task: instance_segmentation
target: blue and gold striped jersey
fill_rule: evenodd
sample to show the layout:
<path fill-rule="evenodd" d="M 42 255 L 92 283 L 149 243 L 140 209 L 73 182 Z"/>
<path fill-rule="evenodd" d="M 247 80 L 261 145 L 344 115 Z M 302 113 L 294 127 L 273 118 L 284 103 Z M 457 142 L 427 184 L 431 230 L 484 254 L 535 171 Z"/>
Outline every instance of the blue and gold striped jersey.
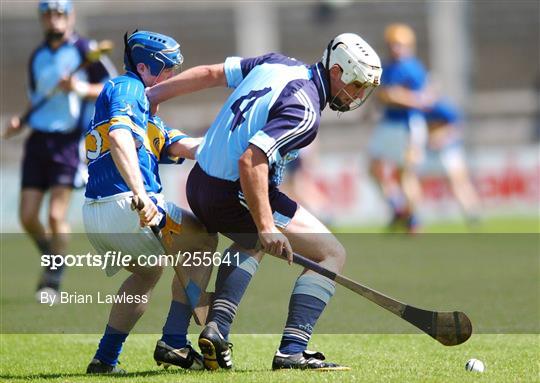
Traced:
<path fill-rule="evenodd" d="M 144 91 L 144 85 L 135 74 L 129 72 L 112 80 L 108 81 L 97 100 L 93 120 L 85 138 L 86 150 L 86 156 L 88 163 L 89 178 L 85 194 L 87 198 L 98 199 L 130 191 L 118 170 L 112 158 L 110 151 L 109 132 L 116 129 L 125 129 L 131 132 L 136 144 L 139 165 L 146 191 L 150 193 L 159 193 L 162 188 L 158 170 L 158 163 L 182 163 L 183 159 L 167 157 L 168 146 L 186 137 L 179 131 L 166 126 L 158 116 L 150 116 L 149 109 L 150 105 Z"/>

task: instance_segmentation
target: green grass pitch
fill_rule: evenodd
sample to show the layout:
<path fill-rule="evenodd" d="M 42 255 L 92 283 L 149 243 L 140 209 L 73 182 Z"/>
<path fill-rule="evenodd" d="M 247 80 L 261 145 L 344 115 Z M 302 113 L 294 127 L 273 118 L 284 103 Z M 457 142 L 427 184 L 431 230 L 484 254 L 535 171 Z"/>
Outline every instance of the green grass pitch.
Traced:
<path fill-rule="evenodd" d="M 355 327 L 355 334 L 326 334 L 316 330 L 309 348 L 324 352 L 328 359 L 351 367 L 350 372 L 270 371 L 271 361 L 280 339 L 279 335 L 232 333 L 234 371 L 188 372 L 172 367 L 167 371 L 155 365 L 152 354 L 168 305 L 168 282 L 161 281 L 146 314 L 126 342 L 120 361 L 129 374 L 123 377 L 99 376 L 85 376 L 84 371 L 94 352 L 108 313 L 108 307 L 81 307 L 81 326 L 92 323 L 94 327 L 85 334 L 19 334 L 8 331 L 0 335 L 0 382 L 245 382 L 467 382 L 540 382 L 540 346 L 538 301 L 539 261 L 532 261 L 524 255 L 531 247 L 518 241 L 532 240 L 536 237 L 509 237 L 507 242 L 504 236 L 491 236 L 487 242 L 478 242 L 474 252 L 479 254 L 478 258 L 457 254 L 468 260 L 467 267 L 447 280 L 466 281 L 474 279 L 476 269 L 486 268 L 471 285 L 457 284 L 454 289 L 443 294 L 435 289 L 447 287 L 446 270 L 437 274 L 436 263 L 428 263 L 415 278 L 405 279 L 400 275 L 417 267 L 410 257 L 403 257 L 399 267 L 388 267 L 394 261 L 381 257 L 363 256 L 362 251 L 351 255 L 345 270 L 346 275 L 421 307 L 461 308 L 470 315 L 478 330 L 466 344 L 454 347 L 444 347 L 426 335 L 417 333 L 394 316 L 340 287 L 318 325 L 319 329 L 333 329 L 337 332 L 348 327 L 342 323 L 367 323 L 370 327 L 362 334 L 362 326 Z M 34 262 L 29 268 L 16 266 L 16 254 L 28 260 L 35 251 L 24 235 L 13 243 L 3 239 L 1 266 L 1 315 L 2 329 L 10 328 L 30 315 L 31 323 L 40 322 L 46 323 L 49 317 L 63 314 L 62 308 L 48 311 L 33 303 L 31 296 L 39 269 Z M 257 325 L 265 326 L 275 333 L 279 332 L 285 318 L 288 295 L 298 269 L 288 268 L 277 260 L 269 259 L 256 276 L 239 312 L 237 327 L 248 329 L 251 321 L 258 320 Z M 484 233 L 539 233 L 538 220 L 493 219 L 486 222 L 478 231 Z M 99 280 L 99 288 L 114 291 L 123 277 L 84 279 L 84 270 L 70 270 L 66 277 L 66 289 L 92 289 Z M 375 250 L 382 243 L 389 252 L 411 245 L 410 239 L 396 240 L 378 236 L 368 240 Z M 467 232 L 461 224 L 445 224 L 427 227 L 427 231 L 435 233 L 447 232 L 454 233 Z M 484 373 L 466 372 L 464 366 L 469 358 L 481 359 L 487 368 Z M 276 269 L 289 283 L 269 294 L 267 287 L 274 281 Z M 493 262 L 486 266 L 489 258 L 481 254 L 486 248 L 493 254 Z M 480 291 L 481 302 L 465 293 L 469 291 Z M 491 285 L 486 283 L 498 275 L 507 278 Z M 366 229 L 342 228 L 339 232 L 360 232 Z M 269 319 L 265 310 L 277 311 L 275 320 Z M 273 304 L 266 300 L 274 294 L 281 299 Z M 446 301 L 459 303 L 459 307 L 443 307 Z M 198 329 L 194 327 L 190 338 L 195 344 Z M 460 236 L 453 237 L 457 244 L 471 237 Z M 511 304 L 511 308 L 499 310 L 496 305 Z M 498 326 L 502 328 L 496 335 L 489 331 Z M 396 334 L 384 333 L 386 328 L 395 330 Z M 262 300 L 266 306 L 256 306 Z M 502 250 L 499 255 L 492 248 Z M 257 307 L 249 312 L 248 306 Z M 354 256 L 360 257 L 356 264 Z"/>
<path fill-rule="evenodd" d="M 351 382 L 355 381 L 368 382 L 427 382 L 529 382 L 538 381 L 539 335 L 475 335 L 465 344 L 452 348 L 447 348 L 422 335 L 315 335 L 312 340 L 312 347 L 318 347 L 334 360 L 350 366 L 352 371 L 341 372 L 285 371 L 270 371 L 270 365 L 272 356 L 279 341 L 279 335 L 243 335 L 233 336 L 235 371 L 201 372 L 188 372 L 172 367 L 168 370 L 157 367 L 152 358 L 153 348 L 158 335 L 133 335 L 126 343 L 121 360 L 122 366 L 130 372 L 126 377 L 86 376 L 84 370 L 95 348 L 100 335 L 4 335 L 2 341 L 0 381 L 7 382 L 188 382 Z M 484 361 L 487 370 L 482 374 L 465 371 L 464 367 L 467 360 L 473 357 Z"/>

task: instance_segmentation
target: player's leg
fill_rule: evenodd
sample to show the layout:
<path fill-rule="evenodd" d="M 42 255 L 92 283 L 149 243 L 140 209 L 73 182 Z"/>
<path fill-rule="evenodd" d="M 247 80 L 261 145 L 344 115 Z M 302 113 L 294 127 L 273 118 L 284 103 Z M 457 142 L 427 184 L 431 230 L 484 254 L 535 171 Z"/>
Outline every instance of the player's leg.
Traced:
<path fill-rule="evenodd" d="M 49 252 L 49 245 L 45 227 L 42 224 L 39 219 L 39 214 L 44 195 L 48 187 L 47 170 L 48 170 L 44 161 L 39 155 L 43 152 L 42 145 L 42 137 L 37 132 L 32 132 L 25 144 L 25 148 L 22 166 L 22 177 L 19 216 L 21 224 L 26 232 L 32 237 L 40 251 L 44 254 Z"/>
<path fill-rule="evenodd" d="M 441 161 L 446 172 L 451 189 L 462 209 L 469 223 L 477 223 L 480 215 L 480 199 L 475 188 L 472 183 L 466 163 L 462 147 L 458 147 L 448 148 L 441 153 Z"/>
<path fill-rule="evenodd" d="M 132 274 L 123 282 L 116 295 L 136 296 L 147 297 L 139 303 L 117 303 L 113 304 L 110 314 L 108 324 L 115 329 L 125 333 L 129 333 L 145 311 L 152 291 L 162 274 L 163 268 L 159 266 L 148 267 L 135 265 L 124 268 Z"/>
<path fill-rule="evenodd" d="M 118 296 L 126 296 L 139 297 L 140 299 L 131 303 L 123 302 L 115 302 L 112 307 L 107 325 L 104 333 L 99 343 L 98 348 L 91 363 L 88 365 L 87 372 L 91 374 L 98 373 L 124 373 L 125 371 L 117 367 L 118 359 L 124 343 L 134 326 L 147 309 L 151 294 L 162 273 L 162 268 L 158 266 L 149 267 L 137 266 L 129 266 L 124 268 L 132 273 L 123 283 L 117 293 Z"/>
<path fill-rule="evenodd" d="M 48 219 L 50 230 L 50 239 L 49 241 L 51 253 L 58 255 L 66 254 L 67 248 L 68 238 L 70 231 L 70 227 L 67 221 L 67 214 L 73 189 L 69 186 L 62 186 L 58 185 L 51 187 L 50 192 L 49 210 Z M 42 274 L 41 284 L 49 286 L 50 285 L 54 286 L 58 290 L 60 285 L 63 273 L 63 266 L 55 270 L 47 270 Z"/>
<path fill-rule="evenodd" d="M 26 233 L 29 234 L 36 244 L 42 254 L 46 254 L 50 252 L 49 243 L 45 228 L 39 220 L 39 214 L 45 193 L 45 190 L 34 188 L 23 188 L 21 192 L 19 210 L 19 216 L 21 224 Z"/>
<path fill-rule="evenodd" d="M 387 160 L 374 158 L 370 160 L 369 171 L 383 197 L 390 208 L 392 216 L 391 220 L 388 226 L 389 230 L 396 230 L 402 223 L 407 207 L 407 202 L 399 181 L 399 172 L 395 165 Z"/>
<path fill-rule="evenodd" d="M 248 249 L 237 243 L 233 243 L 223 254 L 223 259 L 231 262 L 222 262 L 219 267 L 216 279 L 214 298 L 208 318 L 208 324 L 201 333 L 199 339 L 199 345 L 204 356 L 204 361 L 206 368 L 214 370 L 220 367 L 229 369 L 233 367 L 231 352 L 232 345 L 229 341 L 230 329 L 241 300 L 259 266 L 264 253 L 252 249 Z"/>
<path fill-rule="evenodd" d="M 407 204 L 406 212 L 407 216 L 407 229 L 409 233 L 414 233 L 418 231 L 419 227 L 419 221 L 416 213 L 418 204 L 421 199 L 422 192 L 419 179 L 417 173 L 417 169 L 424 159 L 428 133 L 427 126 L 424 118 L 419 115 L 415 115 L 409 118 L 408 125 L 409 129 L 407 139 L 403 160 L 399 168 L 401 188 L 406 198 Z"/>
<path fill-rule="evenodd" d="M 25 151 L 22 166 L 22 184 L 20 200 L 19 213 L 20 222 L 24 229 L 30 236 L 39 250 L 41 254 L 51 254 L 50 238 L 44 226 L 40 220 L 39 215 L 45 193 L 48 188 L 48 169 L 46 162 L 42 156 L 42 137 L 34 131 L 29 137 L 25 145 Z M 57 284 L 48 285 L 41 277 L 37 289 L 38 297 L 42 289 L 46 289 L 48 294 L 56 294 L 58 288 Z M 49 271 L 45 269 L 42 274 L 44 275 Z"/>
<path fill-rule="evenodd" d="M 184 267 L 184 275 L 189 279 L 182 282 L 186 285 L 181 285 L 178 277 L 173 277 L 171 289 L 172 298 L 167 317 L 163 329 L 163 335 L 157 343 L 154 353 L 154 358 L 158 364 L 167 367 L 172 364 L 185 368 L 198 370 L 204 368 L 202 357 L 193 350 L 187 339 L 187 333 L 192 314 L 192 309 L 200 300 L 206 290 L 211 274 L 212 266 L 195 266 L 191 263 L 185 267 L 181 264 L 174 264 L 173 267 Z M 209 252 L 213 254 L 217 246 L 217 234 L 208 234 L 204 226 L 191 214 L 171 204 L 167 204 L 167 219 L 176 219 L 176 223 L 182 225 L 178 227 L 178 232 L 167 236 L 164 241 L 169 254 L 175 255 L 179 252 L 191 254 L 195 252 Z M 168 225 L 173 228 L 173 224 Z"/>
<path fill-rule="evenodd" d="M 189 204 L 192 210 L 200 221 L 212 232 L 221 232 L 230 237 L 235 243 L 223 252 L 223 260 L 218 269 L 216 280 L 214 299 L 208 318 L 208 324 L 203 330 L 199 338 L 199 345 L 205 357 L 205 365 L 208 369 L 227 368 L 232 368 L 230 347 L 228 341 L 230 327 L 241 299 L 258 267 L 263 252 L 248 249 L 254 249 L 257 239 L 257 230 L 249 211 L 245 206 L 236 183 L 216 179 L 205 174 L 203 170 L 196 164 L 189 175 L 186 190 Z M 293 204 L 293 213 L 297 204 Z"/>
<path fill-rule="evenodd" d="M 403 167 L 405 160 L 409 137 L 408 127 L 405 123 L 386 120 L 383 120 L 376 128 L 370 141 L 368 150 L 370 157 L 369 171 L 378 186 L 391 211 L 392 217 L 389 225 L 389 229 L 393 230 L 404 223 L 407 212 L 407 199 L 402 188 L 399 169 Z"/>
<path fill-rule="evenodd" d="M 410 233 L 414 233 L 418 231 L 419 227 L 419 221 L 416 213 L 418 204 L 421 199 L 422 192 L 420 182 L 415 167 L 412 165 L 408 165 L 398 170 L 401 187 L 406 202 L 404 206 L 403 212 L 406 222 L 407 231 Z"/>
<path fill-rule="evenodd" d="M 137 213 L 131 210 L 131 198 L 127 196 L 105 201 L 94 201 L 85 203 L 83 210 L 83 218 L 88 237 L 93 246 L 98 254 L 105 254 L 109 251 L 114 251 L 118 254 L 142 255 L 159 254 L 163 252 L 161 245 L 149 229 L 140 229 Z M 87 373 L 123 373 L 117 366 L 118 358 L 125 340 L 136 323 L 146 310 L 153 289 L 162 274 L 162 266 L 147 267 L 132 259 L 132 264 L 126 268 L 131 273 L 121 286 L 116 294 L 120 295 L 140 297 L 131 303 L 123 302 L 115 302 L 111 309 L 108 322 L 95 355 L 87 369 Z M 107 272 L 110 276 L 119 270 L 108 268 Z"/>
<path fill-rule="evenodd" d="M 321 353 L 312 354 L 306 353 L 307 346 L 317 321 L 335 291 L 335 283 L 327 278 L 308 270 L 304 270 L 297 280 L 292 292 L 289 304 L 289 312 L 279 348 L 274 358 L 272 365 L 273 369 L 292 368 L 311 369 L 345 369 L 335 363 L 324 362 Z M 289 240 L 294 251 L 299 253 L 339 274 L 343 268 L 346 257 L 345 249 L 337 239 L 320 221 L 300 205 L 290 223 L 281 229 Z"/>

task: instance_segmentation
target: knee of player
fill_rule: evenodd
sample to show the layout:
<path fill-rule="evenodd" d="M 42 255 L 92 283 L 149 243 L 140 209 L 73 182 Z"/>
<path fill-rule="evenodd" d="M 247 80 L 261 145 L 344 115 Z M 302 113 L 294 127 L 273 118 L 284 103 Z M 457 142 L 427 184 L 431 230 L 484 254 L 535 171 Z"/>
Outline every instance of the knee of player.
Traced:
<path fill-rule="evenodd" d="M 336 265 L 340 268 L 343 266 L 346 260 L 347 255 L 346 251 L 344 247 L 341 243 L 336 240 L 336 241 L 331 247 L 327 254 L 327 258 L 329 258 L 333 260 Z"/>
<path fill-rule="evenodd" d="M 59 227 L 67 223 L 65 217 L 62 213 L 51 211 L 49 214 L 48 221 L 51 228 L 54 228 Z"/>
<path fill-rule="evenodd" d="M 36 215 L 23 210 L 21 210 L 19 216 L 20 221 L 22 226 L 25 228 L 31 227 L 39 223 L 39 217 Z"/>

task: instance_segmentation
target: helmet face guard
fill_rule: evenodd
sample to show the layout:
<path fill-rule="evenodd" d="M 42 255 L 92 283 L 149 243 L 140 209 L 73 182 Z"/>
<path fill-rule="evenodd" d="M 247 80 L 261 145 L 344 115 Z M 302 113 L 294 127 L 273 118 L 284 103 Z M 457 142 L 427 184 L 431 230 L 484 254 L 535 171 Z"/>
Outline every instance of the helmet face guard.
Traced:
<path fill-rule="evenodd" d="M 174 73 L 178 73 L 181 69 L 181 66 L 183 62 L 183 57 L 181 54 L 179 49 L 175 49 L 173 50 L 156 52 L 150 54 L 154 59 L 157 63 L 161 63 L 160 68 L 156 68 L 160 65 L 154 65 L 154 68 L 149 64 L 152 75 L 159 76 L 163 70 L 168 69 L 172 69 Z"/>
<path fill-rule="evenodd" d="M 365 82 L 360 89 L 357 94 L 351 95 L 345 88 L 346 86 L 340 89 L 334 97 L 330 101 L 329 105 L 332 110 L 342 112 L 351 111 L 356 109 L 363 105 L 365 101 L 369 98 L 377 86 L 369 83 Z M 345 95 L 346 99 L 350 101 L 347 103 L 345 103 L 338 97 L 342 94 Z"/>

